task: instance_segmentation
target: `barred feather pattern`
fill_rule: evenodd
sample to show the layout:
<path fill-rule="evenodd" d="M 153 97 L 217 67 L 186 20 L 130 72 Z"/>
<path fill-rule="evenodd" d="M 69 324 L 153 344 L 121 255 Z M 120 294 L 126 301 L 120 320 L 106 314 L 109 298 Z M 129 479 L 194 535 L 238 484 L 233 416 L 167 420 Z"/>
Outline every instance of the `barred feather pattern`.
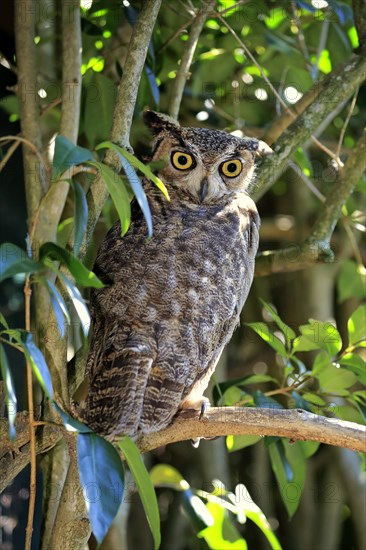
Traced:
<path fill-rule="evenodd" d="M 255 256 L 258 248 L 259 217 L 254 203 L 242 188 L 237 189 L 204 202 L 187 194 L 183 186 L 177 186 L 170 176 L 161 174 L 172 198 L 169 203 L 147 179 L 144 183 L 152 215 L 154 232 L 152 238 L 148 240 L 146 226 L 141 213 L 136 214 L 127 234 L 122 239 L 119 221 L 113 226 L 103 241 L 93 270 L 107 286 L 101 289 L 93 289 L 91 296 L 92 336 L 86 374 L 89 380 L 89 392 L 80 409 L 81 419 L 98 433 L 111 437 L 127 434 L 134 436 L 163 429 L 170 424 L 177 411 L 184 407 L 198 407 L 221 353 L 234 331 L 252 282 Z M 156 151 L 167 138 L 160 135 Z"/>

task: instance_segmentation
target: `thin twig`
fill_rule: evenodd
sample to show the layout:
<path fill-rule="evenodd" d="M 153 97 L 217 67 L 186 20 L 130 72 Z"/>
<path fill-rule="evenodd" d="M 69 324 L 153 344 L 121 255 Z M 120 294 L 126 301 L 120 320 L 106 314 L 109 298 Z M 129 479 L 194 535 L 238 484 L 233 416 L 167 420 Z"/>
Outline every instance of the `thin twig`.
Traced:
<path fill-rule="evenodd" d="M 29 501 L 28 518 L 26 530 L 26 537 L 25 550 L 30 550 L 32 538 L 36 491 L 36 444 L 34 420 L 33 384 L 33 377 L 32 370 L 29 360 L 26 361 L 27 385 L 29 419 L 30 456 L 30 494 Z M 30 285 L 29 276 L 27 273 L 25 280 L 24 292 L 25 298 L 25 330 L 30 332 L 30 301 L 32 292 Z"/>
<path fill-rule="evenodd" d="M 17 142 L 25 144 L 27 147 L 31 149 L 33 153 L 37 156 L 42 166 L 42 170 L 43 168 L 44 170 L 45 164 L 41 154 L 33 143 L 27 139 L 18 135 L 14 136 L 8 135 L 9 136 L 4 136 L 0 137 L 0 142 L 5 141 L 17 141 Z"/>
<path fill-rule="evenodd" d="M 296 3 L 293 1 L 291 1 L 291 7 L 293 15 L 293 20 L 297 29 L 298 33 L 297 34 L 299 45 L 306 63 L 307 68 L 310 73 L 311 70 L 311 64 L 309 60 L 310 58 L 308 50 L 306 44 L 301 24 L 296 12 L 297 8 L 296 7 Z"/>
<path fill-rule="evenodd" d="M 343 226 L 348 236 L 356 260 L 359 265 L 363 266 L 363 261 L 362 257 L 357 241 L 347 218 L 343 218 Z"/>
<path fill-rule="evenodd" d="M 351 117 L 355 107 L 358 94 L 359 90 L 359 88 L 357 88 L 351 102 L 347 115 L 346 119 L 341 130 L 337 147 L 336 152 L 337 157 L 339 158 L 340 156 L 341 149 L 343 142 L 344 136 L 349 123 Z"/>
<path fill-rule="evenodd" d="M 20 144 L 20 140 L 17 140 L 11 145 L 4 156 L 0 162 L 0 172 L 1 172 L 19 145 Z"/>
<path fill-rule="evenodd" d="M 263 79 L 267 84 L 279 103 L 283 106 L 285 110 L 291 117 L 294 121 L 296 119 L 296 115 L 288 106 L 281 96 L 274 87 L 268 78 L 265 74 L 261 66 L 257 61 L 245 44 L 240 38 L 237 34 L 227 22 L 219 15 L 218 17 L 223 24 L 235 38 L 245 52 L 245 53 L 255 65 L 258 69 Z M 311 139 L 331 158 L 337 162 L 341 166 L 343 166 L 341 162 L 337 156 L 317 139 L 315 136 L 311 135 Z"/>
<path fill-rule="evenodd" d="M 312 67 L 311 75 L 314 80 L 316 80 L 318 75 L 319 69 L 319 62 L 321 55 L 321 54 L 325 48 L 328 35 L 329 27 L 330 23 L 329 20 L 324 20 L 322 26 L 319 42 L 317 50 L 315 65 L 314 63 Z"/>
<path fill-rule="evenodd" d="M 202 6 L 190 28 L 189 39 L 185 45 L 184 50 L 178 70 L 172 88 L 168 111 L 171 117 L 175 119 L 178 119 L 179 110 L 183 95 L 184 89 L 186 82 L 189 77 L 189 72 L 198 41 L 200 35 L 204 24 L 208 15 L 213 9 L 215 2 L 214 0 L 209 0 L 208 2 L 202 3 Z"/>

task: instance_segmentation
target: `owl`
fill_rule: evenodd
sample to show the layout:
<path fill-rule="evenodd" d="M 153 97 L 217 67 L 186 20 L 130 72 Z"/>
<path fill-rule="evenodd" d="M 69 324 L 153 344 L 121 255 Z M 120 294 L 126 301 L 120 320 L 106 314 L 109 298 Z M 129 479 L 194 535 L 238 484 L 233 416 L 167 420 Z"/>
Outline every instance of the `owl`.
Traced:
<path fill-rule="evenodd" d="M 163 161 L 158 174 L 169 192 L 170 201 L 148 180 L 143 181 L 153 220 L 153 237 L 147 239 L 147 226 L 140 211 L 135 211 L 129 232 L 122 239 L 120 223 L 115 224 L 104 239 L 97 256 L 94 271 L 106 286 L 91 293 L 92 336 L 86 371 L 90 388 L 81 409 L 82 420 L 98 433 L 113 438 L 126 434 L 135 437 L 142 434 L 161 430 L 170 424 L 175 414 L 182 408 L 200 408 L 206 399 L 203 395 L 224 347 L 231 338 L 251 286 L 258 243 L 259 217 L 255 205 L 245 191 L 253 178 L 256 155 L 270 153 L 271 149 L 264 143 L 254 138 L 239 138 L 219 130 L 183 127 L 168 116 L 147 110 L 143 119 L 154 135 L 152 161 Z"/>

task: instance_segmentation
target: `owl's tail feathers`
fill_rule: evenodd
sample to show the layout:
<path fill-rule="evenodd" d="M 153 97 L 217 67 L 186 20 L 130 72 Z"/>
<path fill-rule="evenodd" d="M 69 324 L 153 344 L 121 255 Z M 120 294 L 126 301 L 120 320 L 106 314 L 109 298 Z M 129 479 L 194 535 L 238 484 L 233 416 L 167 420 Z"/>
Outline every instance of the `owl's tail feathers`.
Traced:
<path fill-rule="evenodd" d="M 135 350 L 135 348 L 125 348 L 120 352 L 113 350 L 101 357 L 98 366 L 90 380 L 89 391 L 85 401 L 81 405 L 80 413 L 82 420 L 96 432 L 104 436 L 123 435 L 136 435 L 144 405 L 144 393 L 153 361 L 152 357 Z"/>

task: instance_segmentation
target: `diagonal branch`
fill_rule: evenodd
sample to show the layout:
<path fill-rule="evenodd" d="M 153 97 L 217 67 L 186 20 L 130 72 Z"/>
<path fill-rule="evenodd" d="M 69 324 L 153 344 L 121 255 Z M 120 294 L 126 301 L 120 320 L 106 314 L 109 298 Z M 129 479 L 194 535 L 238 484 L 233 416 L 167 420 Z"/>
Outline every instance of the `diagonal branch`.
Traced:
<path fill-rule="evenodd" d="M 273 147 L 275 154 L 264 159 L 260 164 L 253 194 L 255 200 L 259 199 L 274 183 L 285 168 L 289 158 L 302 143 L 306 142 L 325 118 L 329 115 L 338 104 L 349 98 L 366 78 L 366 66 L 364 57 L 353 55 L 350 59 L 342 68 L 342 73 L 334 71 L 327 81 L 327 86 L 315 98 L 301 114 L 285 131 L 279 138 Z"/>
<path fill-rule="evenodd" d="M 200 35 L 207 17 L 212 9 L 214 8 L 215 0 L 210 0 L 201 4 L 203 4 L 190 28 L 189 39 L 185 45 L 184 50 L 172 89 L 168 111 L 171 117 L 178 120 L 178 115 L 186 82 L 190 75 L 189 71 L 191 66 L 198 41 Z"/>
<path fill-rule="evenodd" d="M 287 271 L 293 271 L 323 262 L 333 261 L 333 254 L 330 249 L 330 241 L 337 222 L 341 215 L 341 210 L 365 171 L 366 165 L 366 134 L 363 134 L 354 148 L 350 153 L 344 166 L 340 171 L 339 177 L 332 190 L 326 199 L 319 213 L 310 235 L 305 242 L 298 246 L 290 246 L 286 248 L 273 251 L 266 251 L 259 254 L 256 260 L 255 275 L 262 276 Z"/>
<path fill-rule="evenodd" d="M 119 86 L 117 99 L 114 111 L 113 124 L 110 137 L 111 141 L 125 148 L 130 148 L 129 141 L 130 130 L 140 81 L 146 58 L 148 48 L 162 0 L 145 0 L 136 22 L 130 41 L 121 81 Z M 103 206 L 108 196 L 107 190 L 103 179 L 99 176 L 93 182 L 87 194 L 87 198 L 89 213 L 89 218 L 83 242 L 81 246 L 80 255 L 82 259 L 85 255 L 92 236 L 95 225 L 100 215 Z M 116 154 L 108 150 L 104 162 L 119 172 L 120 163 Z"/>

